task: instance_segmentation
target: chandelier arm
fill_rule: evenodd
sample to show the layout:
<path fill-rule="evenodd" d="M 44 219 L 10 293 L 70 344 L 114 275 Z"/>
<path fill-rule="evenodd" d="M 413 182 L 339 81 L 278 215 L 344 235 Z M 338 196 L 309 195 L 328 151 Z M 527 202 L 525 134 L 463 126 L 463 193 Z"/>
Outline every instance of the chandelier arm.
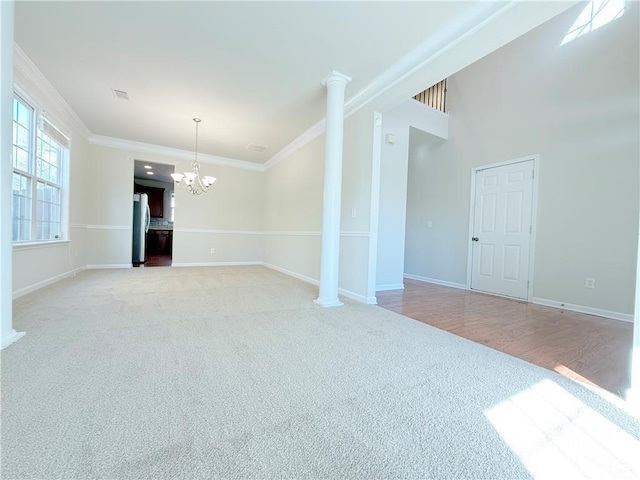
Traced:
<path fill-rule="evenodd" d="M 193 120 L 196 124 L 195 148 L 194 157 L 194 161 L 192 165 L 193 171 L 175 175 L 179 178 L 174 177 L 174 179 L 178 188 L 187 190 L 191 195 L 199 195 L 208 192 L 213 184 L 216 180 L 216 178 L 211 176 L 206 176 L 202 179 L 199 172 L 200 164 L 198 160 L 199 123 L 202 121 L 198 118 L 194 118 Z"/>

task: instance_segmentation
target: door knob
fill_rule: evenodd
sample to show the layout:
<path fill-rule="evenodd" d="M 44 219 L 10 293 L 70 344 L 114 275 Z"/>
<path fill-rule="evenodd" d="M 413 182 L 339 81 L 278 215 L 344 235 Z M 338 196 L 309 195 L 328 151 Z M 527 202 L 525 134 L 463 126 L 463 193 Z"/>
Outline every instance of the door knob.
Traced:
<path fill-rule="evenodd" d="M 472 241 L 476 242 L 480 240 L 479 239 L 478 237 L 472 237 Z"/>

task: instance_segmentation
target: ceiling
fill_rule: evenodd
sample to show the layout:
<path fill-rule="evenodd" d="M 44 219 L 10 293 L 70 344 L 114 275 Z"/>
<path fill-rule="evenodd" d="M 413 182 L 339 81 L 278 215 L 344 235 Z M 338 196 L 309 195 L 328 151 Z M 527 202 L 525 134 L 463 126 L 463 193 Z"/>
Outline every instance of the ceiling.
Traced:
<path fill-rule="evenodd" d="M 174 181 L 170 175 L 174 172 L 174 165 L 162 164 L 149 162 L 145 162 L 138 160 L 134 160 L 134 178 L 149 181 L 155 181 L 173 184 Z"/>
<path fill-rule="evenodd" d="M 200 117 L 199 152 L 262 164 L 325 116 L 325 90 L 321 83 L 333 69 L 354 78 L 347 88 L 347 99 L 364 90 L 408 51 L 457 23 L 471 8 L 466 2 L 65 2 L 50 1 L 44 2 L 15 2 L 15 36 L 16 42 L 94 134 L 193 151 L 195 139 L 193 117 Z M 245 148 L 251 143 L 268 146 L 268 150 L 261 153 Z M 129 100 L 117 99 L 112 89 L 128 92 Z"/>

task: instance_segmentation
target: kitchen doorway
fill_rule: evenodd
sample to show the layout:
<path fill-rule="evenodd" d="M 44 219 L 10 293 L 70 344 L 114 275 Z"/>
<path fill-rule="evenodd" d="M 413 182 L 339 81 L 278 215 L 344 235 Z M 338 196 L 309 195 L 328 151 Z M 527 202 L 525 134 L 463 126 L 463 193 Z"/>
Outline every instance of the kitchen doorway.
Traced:
<path fill-rule="evenodd" d="M 174 166 L 138 160 L 134 160 L 133 196 L 134 212 L 132 263 L 134 267 L 149 267 L 172 266 L 173 237 L 174 183 L 170 175 L 174 172 Z"/>

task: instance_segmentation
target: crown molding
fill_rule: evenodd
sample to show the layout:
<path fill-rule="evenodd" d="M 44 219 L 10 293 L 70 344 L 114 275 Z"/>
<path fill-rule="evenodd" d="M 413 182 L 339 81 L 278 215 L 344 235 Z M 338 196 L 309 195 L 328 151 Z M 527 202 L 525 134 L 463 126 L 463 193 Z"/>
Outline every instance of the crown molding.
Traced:
<path fill-rule="evenodd" d="M 409 52 L 345 102 L 345 118 L 355 113 L 388 90 L 431 62 L 512 8 L 518 2 L 513 0 L 498 8 L 494 2 L 482 2 L 469 10 L 461 20 L 455 22 L 455 26 L 444 30 L 435 37 L 427 39 Z M 290 143 L 264 163 L 267 170 L 275 165 L 314 139 L 326 130 L 326 116 Z M 346 78 L 351 79 L 338 72 L 332 72 Z"/>
<path fill-rule="evenodd" d="M 91 136 L 91 132 L 85 124 L 43 74 L 20 47 L 14 41 L 14 68 L 37 86 L 44 96 L 43 100 L 58 108 L 66 117 L 70 122 L 72 127 L 79 132 L 86 140 Z"/>
<path fill-rule="evenodd" d="M 345 104 L 345 118 L 356 112 L 379 96 L 421 69 L 466 39 L 492 22 L 515 6 L 518 2 L 512 0 L 502 6 L 493 2 L 481 2 L 466 11 L 464 17 L 457 20 L 454 26 L 441 31 L 433 38 L 428 38 L 410 51 L 389 68 L 383 72 L 364 88 L 348 99 Z"/>
<path fill-rule="evenodd" d="M 326 129 L 326 119 L 325 117 L 296 138 L 282 149 L 266 161 L 263 165 L 264 169 L 267 170 L 271 168 L 281 161 L 289 156 L 322 134 Z"/>
<path fill-rule="evenodd" d="M 195 152 L 163 146 L 106 136 L 98 135 L 91 135 L 88 140 L 92 145 L 102 146 L 130 151 L 155 155 L 190 161 L 194 159 Z M 230 158 L 198 153 L 198 160 L 203 163 L 261 172 L 265 171 L 265 166 L 261 164 Z"/>

